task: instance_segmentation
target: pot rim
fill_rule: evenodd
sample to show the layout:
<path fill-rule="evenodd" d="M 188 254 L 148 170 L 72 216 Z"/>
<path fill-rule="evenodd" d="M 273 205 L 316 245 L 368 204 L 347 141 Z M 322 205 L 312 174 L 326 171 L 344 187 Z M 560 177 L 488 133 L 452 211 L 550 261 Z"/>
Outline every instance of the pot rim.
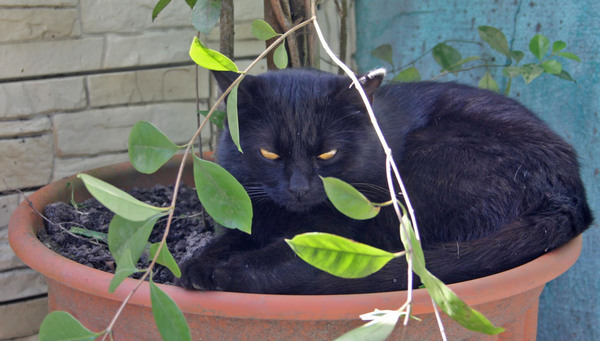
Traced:
<path fill-rule="evenodd" d="M 187 290 L 176 286 L 158 284 L 161 288 L 173 299 L 185 313 L 229 317 L 298 320 L 356 319 L 359 315 L 378 309 L 396 309 L 406 301 L 407 291 L 341 295 L 289 295 L 255 294 L 228 292 L 203 292 Z M 38 240 L 36 232 L 42 226 L 41 219 L 30 207 L 25 199 L 12 214 L 9 224 L 9 242 L 15 253 L 24 263 L 50 280 L 86 293 L 121 302 L 137 284 L 136 280 L 128 278 L 112 294 L 107 291 L 113 275 L 75 262 L 55 253 Z M 474 306 L 508 297 L 540 287 L 563 273 L 575 263 L 581 251 L 582 239 L 580 235 L 563 246 L 519 267 L 486 277 L 449 285 L 452 290 L 469 305 Z M 68 183 L 82 189 L 82 183 L 73 175 L 45 186 L 31 195 L 29 199 L 40 212 L 46 204 L 57 201 L 50 191 L 65 191 Z M 413 293 L 412 313 L 416 315 L 432 313 L 433 309 L 429 295 L 425 289 L 415 289 Z M 135 172 L 128 161 L 120 164 L 103 167 L 85 172 L 100 177 L 108 172 Z M 129 303 L 150 307 L 149 284 L 142 284 Z M 164 172 L 171 171 L 178 166 L 179 156 L 169 163 Z M 140 176 L 133 174 L 136 179 Z"/>

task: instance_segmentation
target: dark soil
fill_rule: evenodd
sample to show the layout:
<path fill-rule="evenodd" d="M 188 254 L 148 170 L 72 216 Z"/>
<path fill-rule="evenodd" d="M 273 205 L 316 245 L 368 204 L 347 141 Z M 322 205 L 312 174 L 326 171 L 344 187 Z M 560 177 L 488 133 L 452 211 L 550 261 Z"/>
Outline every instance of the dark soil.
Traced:
<path fill-rule="evenodd" d="M 65 257 L 85 265 L 107 272 L 114 273 L 115 263 L 104 240 L 70 232 L 71 227 L 76 227 L 107 234 L 109 225 L 114 214 L 92 198 L 74 206 L 70 204 L 59 202 L 48 205 L 43 212 L 46 219 L 45 228 L 39 231 L 38 237 L 46 246 Z M 213 237 L 213 221 L 205 214 L 205 225 L 201 211 L 201 206 L 194 188 L 182 186 L 179 191 L 173 222 L 167 240 L 169 249 L 178 263 L 190 257 L 194 251 L 206 245 Z M 157 185 L 151 189 L 135 189 L 128 192 L 138 199 L 155 206 L 169 206 L 172 199 L 173 188 Z M 153 280 L 158 283 L 174 284 L 175 276 L 166 268 L 157 264 L 154 271 Z M 166 222 L 166 217 L 159 220 L 151 234 L 149 243 L 159 242 L 162 238 Z M 142 255 L 137 267 L 142 270 L 149 266 L 149 255 L 147 251 Z M 138 277 L 142 274 L 136 274 L 132 277 Z"/>

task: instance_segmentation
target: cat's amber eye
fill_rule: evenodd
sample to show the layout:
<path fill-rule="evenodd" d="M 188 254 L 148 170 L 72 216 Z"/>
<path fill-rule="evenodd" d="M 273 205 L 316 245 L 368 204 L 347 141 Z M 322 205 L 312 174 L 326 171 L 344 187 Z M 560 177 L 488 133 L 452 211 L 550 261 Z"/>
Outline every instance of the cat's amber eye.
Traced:
<path fill-rule="evenodd" d="M 261 148 L 260 151 L 261 155 L 267 159 L 271 160 L 275 160 L 280 158 L 281 157 L 277 154 L 269 151 L 263 148 Z"/>
<path fill-rule="evenodd" d="M 334 149 L 327 152 L 323 153 L 319 155 L 318 156 L 319 159 L 324 160 L 329 160 L 333 158 L 337 153 L 337 149 Z"/>

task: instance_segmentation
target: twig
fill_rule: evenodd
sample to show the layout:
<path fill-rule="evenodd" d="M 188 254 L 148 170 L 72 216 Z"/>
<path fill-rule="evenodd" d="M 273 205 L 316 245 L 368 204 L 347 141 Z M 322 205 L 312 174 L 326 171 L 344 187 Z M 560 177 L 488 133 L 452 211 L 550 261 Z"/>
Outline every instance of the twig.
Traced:
<path fill-rule="evenodd" d="M 347 0 L 334 0 L 340 17 L 340 24 L 339 57 L 341 62 L 345 64 L 346 60 L 347 48 L 347 42 L 348 36 L 347 31 L 347 27 L 348 7 Z M 338 73 L 342 74 L 344 73 L 343 69 L 339 68 Z"/>
<path fill-rule="evenodd" d="M 279 0 L 270 0 L 271 6 L 278 22 L 285 34 L 290 31 L 291 22 L 292 22 L 290 9 L 288 1 L 284 1 L 284 7 Z M 296 30 L 293 30 L 290 34 L 287 42 L 287 46 L 289 51 L 290 56 L 290 60 L 292 67 L 300 67 L 301 65 L 300 58 L 297 41 L 295 33 Z"/>
<path fill-rule="evenodd" d="M 166 243 L 166 239 L 169 233 L 173 219 L 175 206 L 178 192 L 180 187 L 184 168 L 187 158 L 192 148 L 193 143 L 216 110 L 218 105 L 223 102 L 231 90 L 240 83 L 248 72 L 273 49 L 281 43 L 286 37 L 305 26 L 315 21 L 314 16 L 289 30 L 280 36 L 255 59 L 223 93 L 212 107 L 198 128 L 194 135 L 190 140 L 182 157 L 176 179 L 173 191 L 173 195 L 164 233 L 156 251 L 155 256 L 142 276 L 136 285 L 129 293 L 123 301 L 106 329 L 102 340 L 104 341 L 110 335 L 115 324 L 123 310 L 133 295 L 139 288 L 151 272 L 155 265 L 162 248 Z"/>
<path fill-rule="evenodd" d="M 417 240 L 420 240 L 414 210 L 411 204 L 397 167 L 393 159 L 392 151 L 384 137 L 373 111 L 367 96 L 359 81 L 352 71 L 343 63 L 339 59 L 333 52 L 327 43 L 324 37 L 317 21 L 315 19 L 314 24 L 315 30 L 323 48 L 333 61 L 349 76 L 360 95 L 366 108 L 372 124 L 386 155 L 386 170 L 389 189 L 394 208 L 400 222 L 400 232 L 404 237 L 408 239 L 407 226 L 404 224 L 392 177 L 393 174 L 403 194 Z M 410 316 L 412 297 L 412 280 L 413 276 L 412 269 L 412 249 L 410 243 L 407 243 L 408 248 L 407 253 L 408 272 L 407 303 L 406 305 L 407 313 L 404 324 L 406 325 Z M 317 15 L 313 6 L 312 10 L 313 16 Z"/>
<path fill-rule="evenodd" d="M 433 299 L 432 297 L 431 299 L 434 310 L 435 315 L 441 335 L 443 341 L 447 341 L 447 337 L 446 335 L 444 326 L 439 313 L 438 308 L 436 304 Z"/>

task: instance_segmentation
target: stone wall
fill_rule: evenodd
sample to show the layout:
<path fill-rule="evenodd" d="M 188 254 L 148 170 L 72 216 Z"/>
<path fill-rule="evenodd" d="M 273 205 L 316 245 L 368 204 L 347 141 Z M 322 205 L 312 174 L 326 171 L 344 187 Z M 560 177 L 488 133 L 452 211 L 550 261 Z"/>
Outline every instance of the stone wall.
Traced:
<path fill-rule="evenodd" d="M 187 142 L 195 130 L 196 69 L 188 55 L 189 46 L 196 33 L 190 23 L 190 10 L 184 1 L 174 1 L 152 22 L 151 13 L 156 0 L 0 0 L 0 322 L 0 339 L 20 338 L 35 334 L 46 311 L 46 287 L 40 275 L 28 268 L 14 256 L 7 242 L 7 227 L 10 215 L 26 194 L 54 180 L 88 169 L 127 160 L 127 141 L 129 130 L 136 121 L 145 120 L 152 122 L 178 143 Z M 251 20 L 263 17 L 263 1 L 235 1 L 235 61 L 243 67 L 264 49 L 264 43 L 256 40 L 250 34 Z M 336 49 L 337 17 L 332 1 L 327 1 L 320 11 L 321 24 Z M 205 70 L 199 70 L 199 93 L 201 109 L 206 109 L 217 91 Z M 212 48 L 218 48 L 218 28 L 202 39 Z M 260 63 L 254 74 L 266 71 L 266 63 Z"/>

